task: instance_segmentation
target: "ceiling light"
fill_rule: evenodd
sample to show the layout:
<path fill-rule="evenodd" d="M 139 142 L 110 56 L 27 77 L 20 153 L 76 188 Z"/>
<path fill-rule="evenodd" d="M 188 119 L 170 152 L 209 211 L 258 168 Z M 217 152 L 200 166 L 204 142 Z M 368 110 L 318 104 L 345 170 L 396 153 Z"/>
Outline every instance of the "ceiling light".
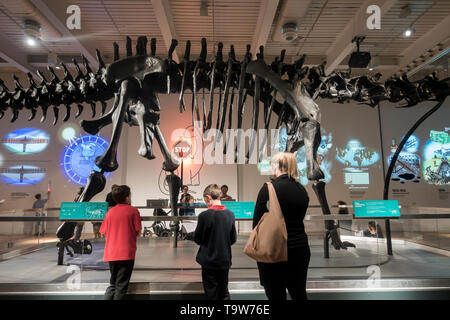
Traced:
<path fill-rule="evenodd" d="M 36 42 L 37 43 L 35 39 L 30 37 L 27 37 L 26 39 L 26 43 L 30 46 L 36 46 Z"/>
<path fill-rule="evenodd" d="M 414 34 L 414 30 L 413 28 L 409 28 L 405 30 L 403 34 L 404 34 L 405 37 L 409 37 L 413 35 Z"/>

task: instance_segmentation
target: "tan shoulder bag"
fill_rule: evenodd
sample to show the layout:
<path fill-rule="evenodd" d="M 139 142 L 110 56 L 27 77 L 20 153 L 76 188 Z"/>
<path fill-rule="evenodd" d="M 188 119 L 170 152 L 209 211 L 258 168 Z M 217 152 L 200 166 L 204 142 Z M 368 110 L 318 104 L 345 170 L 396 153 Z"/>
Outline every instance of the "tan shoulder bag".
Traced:
<path fill-rule="evenodd" d="M 269 193 L 269 212 L 265 213 L 251 233 L 244 249 L 244 253 L 259 262 L 272 263 L 287 261 L 287 232 L 285 222 L 275 190 L 272 183 L 268 182 L 267 185 Z"/>

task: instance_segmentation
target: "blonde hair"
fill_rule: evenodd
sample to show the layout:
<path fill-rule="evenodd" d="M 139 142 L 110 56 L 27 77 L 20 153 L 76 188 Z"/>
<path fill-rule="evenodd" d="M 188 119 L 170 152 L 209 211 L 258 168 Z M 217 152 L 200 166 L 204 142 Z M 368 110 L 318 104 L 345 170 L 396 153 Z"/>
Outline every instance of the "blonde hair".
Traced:
<path fill-rule="evenodd" d="M 221 192 L 221 191 L 220 187 L 216 184 L 210 184 L 205 188 L 203 193 L 203 197 L 206 197 L 206 195 L 210 195 L 213 200 L 215 200 L 219 199 Z"/>
<path fill-rule="evenodd" d="M 289 152 L 280 152 L 275 155 L 271 160 L 272 165 L 273 164 L 278 164 L 278 167 L 281 172 L 286 172 L 290 178 L 292 178 L 298 181 L 298 174 L 297 163 L 296 158 L 294 154 Z"/>

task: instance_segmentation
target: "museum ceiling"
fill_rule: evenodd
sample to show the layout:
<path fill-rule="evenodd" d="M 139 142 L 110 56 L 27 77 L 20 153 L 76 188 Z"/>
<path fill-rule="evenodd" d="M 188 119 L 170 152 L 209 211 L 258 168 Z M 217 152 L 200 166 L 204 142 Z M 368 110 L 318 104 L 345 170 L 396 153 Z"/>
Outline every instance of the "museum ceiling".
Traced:
<path fill-rule="evenodd" d="M 431 61 L 440 57 L 450 48 L 450 0 L 419 1 L 411 0 L 246 0 L 214 0 L 0 0 L 0 72 L 6 73 L 32 70 L 45 67 L 49 61 L 49 54 L 57 57 L 57 61 L 70 62 L 72 57 L 79 57 L 82 53 L 95 65 L 95 47 L 100 50 L 106 62 L 111 62 L 113 58 L 113 41 L 119 44 L 121 55 L 125 57 L 125 37 L 130 36 L 134 41 L 141 35 L 157 39 L 157 54 L 165 58 L 171 38 L 176 38 L 180 43 L 176 50 L 177 57 L 182 58 L 186 41 L 192 40 L 191 57 L 200 54 L 200 39 L 205 36 L 208 41 L 208 53 L 212 56 L 215 43 L 223 42 L 227 52 L 230 44 L 234 44 L 238 60 L 244 55 L 246 43 L 254 47 L 265 45 L 265 58 L 270 62 L 280 53 L 281 49 L 286 49 L 286 61 L 291 61 L 303 54 L 308 54 L 306 64 L 315 65 L 327 60 L 327 73 L 337 69 L 347 68 L 348 55 L 356 48 L 351 41 L 354 35 L 366 35 L 360 50 L 372 52 L 372 72 L 382 72 L 386 77 L 398 72 L 419 70 Z M 41 27 L 39 45 L 31 46 L 26 43 L 23 23 L 26 19 L 38 22 Z M 366 7 L 375 3 L 381 10 L 381 29 L 368 30 Z M 65 25 L 70 14 L 66 9 L 73 4 L 80 8 L 81 29 L 69 30 Z M 295 23 L 297 27 L 296 38 L 290 41 L 284 40 L 282 30 L 285 23 Z M 410 37 L 405 37 L 404 32 L 408 27 L 414 30 Z"/>

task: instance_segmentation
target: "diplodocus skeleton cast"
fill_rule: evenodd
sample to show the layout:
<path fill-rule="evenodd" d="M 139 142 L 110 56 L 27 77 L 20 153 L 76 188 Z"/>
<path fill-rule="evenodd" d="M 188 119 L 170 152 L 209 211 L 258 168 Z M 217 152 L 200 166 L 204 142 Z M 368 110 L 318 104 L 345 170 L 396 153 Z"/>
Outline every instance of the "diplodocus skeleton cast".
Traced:
<path fill-rule="evenodd" d="M 218 43 L 214 61 L 207 63 L 207 39 L 201 39 L 201 52 L 196 60 L 191 60 L 190 48 L 192 44 L 187 40 L 184 57 L 180 63 L 173 61 L 172 55 L 178 43 L 173 39 L 165 60 L 156 56 L 156 39 L 150 39 L 150 53 L 147 53 L 147 37 L 138 37 L 134 56 L 132 52 L 132 40 L 127 36 L 126 57 L 120 58 L 118 45 L 114 42 L 114 62 L 106 66 L 99 51 L 96 51 L 99 67 L 96 72 L 91 69 L 86 58 L 82 59 L 84 73 L 77 62 L 73 61 L 77 73 L 74 77 L 63 63 L 64 78 L 60 79 L 49 65 L 51 79 L 47 80 L 42 73 L 38 72 L 41 82 L 36 84 L 31 74 L 27 74 L 29 85 L 26 90 L 14 75 L 15 88 L 11 91 L 0 79 L 0 117 L 9 109 L 12 113 L 11 122 L 17 121 L 21 110 L 30 113 L 29 120 L 35 119 L 38 110 L 42 111 L 41 122 L 46 120 L 48 108 L 52 108 L 54 117 L 53 126 L 60 118 L 59 108 L 64 105 L 65 111 L 62 121 L 67 121 L 72 115 L 72 105 L 77 105 L 76 118 L 83 112 L 83 104 L 90 104 L 92 117 L 97 115 L 96 104 L 101 104 L 101 115 L 98 119 L 81 121 L 81 125 L 87 133 L 96 134 L 105 126 L 112 125 L 112 134 L 108 148 L 95 162 L 101 172 L 92 171 L 79 202 L 87 202 L 104 189 L 105 183 L 104 173 L 118 169 L 117 151 L 123 124 L 139 126 L 141 141 L 138 153 L 149 160 L 153 159 L 152 144 L 155 137 L 164 157 L 163 168 L 166 172 L 173 212 L 177 215 L 176 204 L 180 187 L 180 178 L 174 174 L 180 163 L 172 157 L 159 126 L 161 106 L 157 94 L 179 94 L 180 112 L 187 110 L 184 93 L 188 90 L 192 91 L 191 112 L 193 121 L 203 121 L 203 130 L 214 127 L 223 134 L 228 120 L 228 128 L 232 127 L 232 115 L 237 114 L 237 129 L 242 128 L 245 101 L 249 96 L 253 98 L 252 129 L 258 129 L 258 120 L 262 115 L 265 129 L 268 129 L 272 116 L 277 114 L 276 129 L 286 125 L 288 136 L 286 151 L 294 152 L 304 145 L 306 150 L 307 168 L 307 178 L 311 180 L 324 214 L 330 214 L 325 192 L 324 176 L 317 161 L 317 149 L 321 141 L 320 128 L 320 110 L 314 99 L 318 97 L 336 99 L 338 103 L 350 99 L 373 107 L 383 100 L 394 102 L 406 101 L 405 107 L 411 107 L 422 101 L 429 100 L 443 101 L 449 94 L 449 79 L 438 80 L 434 74 L 412 84 L 405 75 L 400 78 L 391 78 L 383 84 L 378 82 L 380 75 L 351 78 L 349 74 L 341 72 L 325 75 L 324 64 L 311 68 L 304 66 L 305 54 L 292 64 L 284 63 L 285 50 L 269 66 L 264 59 L 264 49 L 261 45 L 254 61 L 248 44 L 243 61 L 237 61 L 233 45 L 229 48 L 228 61 L 224 60 L 222 43 Z M 325 227 L 335 249 L 346 249 L 351 243 L 341 241 L 334 221 L 326 221 Z M 56 233 L 62 242 L 72 238 L 74 223 L 65 222 Z M 114 98 L 113 108 L 106 113 L 106 101 Z M 247 158 L 255 146 L 255 139 L 251 138 Z M 205 101 L 205 90 L 210 92 L 209 101 Z M 218 104 L 214 103 L 214 93 L 218 93 Z M 213 112 L 217 112 L 216 122 L 213 124 Z M 281 103 L 276 97 L 283 98 Z"/>

